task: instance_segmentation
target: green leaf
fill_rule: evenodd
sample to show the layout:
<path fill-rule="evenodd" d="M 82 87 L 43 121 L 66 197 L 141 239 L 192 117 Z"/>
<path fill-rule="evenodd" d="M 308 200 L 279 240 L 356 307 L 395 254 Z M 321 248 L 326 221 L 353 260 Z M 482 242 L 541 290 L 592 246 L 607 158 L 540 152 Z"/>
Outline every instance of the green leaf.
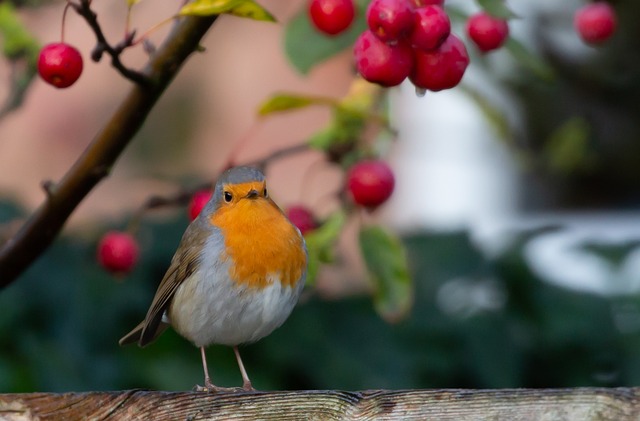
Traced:
<path fill-rule="evenodd" d="M 275 18 L 264 8 L 252 0 L 196 0 L 183 6 L 179 12 L 179 15 L 183 16 L 187 15 L 192 16 L 211 16 L 226 13 L 262 21 L 275 21 Z"/>
<path fill-rule="evenodd" d="M 505 45 L 506 49 L 517 62 L 522 66 L 528 69 L 538 77 L 543 80 L 548 81 L 552 81 L 554 78 L 554 72 L 552 68 L 540 58 L 535 55 L 521 43 L 512 37 L 509 37 Z"/>
<path fill-rule="evenodd" d="M 387 322 L 397 322 L 408 314 L 413 302 L 413 287 L 408 268 L 407 258 L 402 244 L 399 239 L 379 226 L 366 226 L 361 229 L 359 236 L 360 248 L 370 276 L 374 283 L 375 288 L 374 297 L 374 304 L 377 311 Z"/>
<path fill-rule="evenodd" d="M 554 131 L 546 142 L 544 154 L 548 166 L 553 170 L 557 172 L 564 173 L 592 168 L 596 162 L 596 158 L 589 147 L 589 138 L 591 129 L 589 124 L 583 117 L 575 117 L 568 120 Z"/>
<path fill-rule="evenodd" d="M 288 111 L 303 108 L 312 105 L 322 105 L 337 106 L 338 103 L 335 99 L 322 97 L 309 96 L 281 93 L 283 94 L 277 94 L 268 99 L 259 106 L 258 113 L 261 116 L 265 116 L 277 112 Z"/>
<path fill-rule="evenodd" d="M 334 148 L 341 149 L 345 148 L 350 150 L 359 137 L 361 132 L 364 127 L 364 119 L 360 118 L 336 118 L 329 126 L 317 132 L 308 139 L 307 143 L 313 148 L 325 151 L 329 151 Z"/>
<path fill-rule="evenodd" d="M 508 19 L 512 18 L 517 17 L 506 5 L 504 0 L 477 0 L 478 4 L 481 6 L 484 11 L 493 16 L 503 19 Z"/>
<path fill-rule="evenodd" d="M 334 119 L 329 126 L 317 132 L 307 140 L 308 144 L 313 148 L 325 151 L 337 146 L 343 146 L 353 144 L 358 139 L 365 122 L 363 118 L 354 117 L 342 108 L 337 108 Z"/>
<path fill-rule="evenodd" d="M 336 141 L 338 138 L 338 134 L 336 128 L 332 125 L 319 131 L 312 135 L 306 142 L 313 148 L 321 150 L 326 150 L 336 143 Z"/>
<path fill-rule="evenodd" d="M 333 260 L 333 254 L 334 246 L 343 228 L 346 221 L 346 214 L 341 210 L 334 213 L 318 228 L 308 233 L 305 237 L 309 258 L 307 277 L 307 285 L 313 285 L 317 276 L 318 271 L 322 263 L 331 263 Z"/>
<path fill-rule="evenodd" d="M 362 18 L 358 19 L 358 15 L 361 17 L 366 7 L 366 1 L 357 1 L 358 12 L 356 18 L 350 28 L 341 34 L 334 36 L 328 36 L 317 31 L 311 24 L 305 7 L 294 17 L 288 22 L 285 32 L 285 51 L 292 65 L 300 72 L 304 74 L 308 73 L 312 67 L 347 48 L 352 46 L 356 39 L 366 28 L 366 24 Z"/>

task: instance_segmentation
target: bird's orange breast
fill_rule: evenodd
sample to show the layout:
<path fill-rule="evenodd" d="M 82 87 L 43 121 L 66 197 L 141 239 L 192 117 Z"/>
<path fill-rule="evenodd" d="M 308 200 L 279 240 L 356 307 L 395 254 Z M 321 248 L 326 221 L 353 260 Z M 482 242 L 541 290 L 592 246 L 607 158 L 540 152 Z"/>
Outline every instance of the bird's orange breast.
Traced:
<path fill-rule="evenodd" d="M 224 237 L 226 254 L 222 259 L 231 259 L 230 276 L 235 282 L 257 288 L 263 288 L 277 278 L 285 286 L 293 287 L 300 279 L 306 268 L 307 258 L 302 237 L 297 230 L 287 219 L 271 199 L 261 197 L 256 199 L 245 198 L 231 206 L 219 208 L 210 218 L 210 222 L 221 230 Z"/>

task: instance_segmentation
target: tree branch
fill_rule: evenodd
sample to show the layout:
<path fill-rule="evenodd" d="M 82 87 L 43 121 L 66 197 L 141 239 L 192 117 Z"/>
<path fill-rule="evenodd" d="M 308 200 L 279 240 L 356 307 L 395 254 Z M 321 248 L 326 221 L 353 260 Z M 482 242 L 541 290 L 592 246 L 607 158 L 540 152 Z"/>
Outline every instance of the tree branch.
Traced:
<path fill-rule="evenodd" d="M 16 234 L 0 247 L 0 288 L 7 286 L 25 270 L 50 244 L 59 232 L 72 212 L 97 183 L 107 175 L 117 159 L 145 121 L 147 116 L 159 98 L 191 53 L 196 51 L 202 38 L 215 20 L 215 17 L 187 17 L 178 19 L 176 26 L 142 72 L 150 83 L 143 85 L 135 85 L 104 127 L 99 131 L 89 146 L 64 176 L 60 182 L 49 186 L 48 195 L 44 202 L 30 217 Z"/>
<path fill-rule="evenodd" d="M 137 420 L 301 420 L 373 420 L 508 421 L 561 420 L 602 421 L 638 421 L 640 417 L 640 388 L 578 388 L 574 389 L 531 389 L 469 390 L 457 389 L 392 391 L 388 390 L 374 390 L 362 392 L 326 391 L 246 392 L 228 393 L 133 391 L 116 392 L 0 394 L 0 417 L 25 420 L 45 419 L 50 420 L 84 419 Z"/>

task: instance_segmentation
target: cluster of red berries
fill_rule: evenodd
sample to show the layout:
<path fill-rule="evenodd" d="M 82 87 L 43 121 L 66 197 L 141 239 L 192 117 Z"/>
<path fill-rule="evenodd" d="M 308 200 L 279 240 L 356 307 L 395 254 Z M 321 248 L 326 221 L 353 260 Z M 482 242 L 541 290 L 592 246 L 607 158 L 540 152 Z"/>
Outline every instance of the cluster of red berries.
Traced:
<path fill-rule="evenodd" d="M 388 87 L 398 85 L 408 77 L 417 88 L 435 91 L 456 87 L 460 82 L 469 63 L 469 56 L 463 42 L 455 35 L 451 33 L 451 23 L 449 17 L 443 7 L 443 0 L 373 0 L 369 5 L 366 12 L 367 29 L 356 40 L 353 50 L 357 70 L 367 80 Z"/>
<path fill-rule="evenodd" d="M 353 51 L 357 70 L 366 80 L 387 87 L 396 86 L 408 77 L 417 88 L 434 91 L 453 88 L 459 84 L 469 63 L 469 55 L 463 42 L 456 35 L 451 33 L 451 22 L 444 8 L 444 0 L 372 0 L 366 11 L 367 29 L 356 40 Z M 309 4 L 309 16 L 315 27 L 325 34 L 335 35 L 347 29 L 354 19 L 355 11 L 353 0 L 311 0 Z M 507 21 L 480 12 L 469 19 L 467 29 L 469 36 L 482 52 L 486 52 L 498 48 L 503 44 L 509 33 Z"/>

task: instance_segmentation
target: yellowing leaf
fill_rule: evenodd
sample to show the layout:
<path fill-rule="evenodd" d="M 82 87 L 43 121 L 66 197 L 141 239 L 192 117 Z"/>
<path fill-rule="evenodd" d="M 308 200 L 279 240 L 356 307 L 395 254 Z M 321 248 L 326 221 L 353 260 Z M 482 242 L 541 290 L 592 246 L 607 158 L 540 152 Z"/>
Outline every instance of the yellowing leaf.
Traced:
<path fill-rule="evenodd" d="M 331 98 L 318 97 L 289 94 L 283 93 L 285 94 L 277 94 L 268 99 L 259 107 L 258 114 L 264 116 L 275 112 L 279 112 L 302 108 L 311 105 L 326 105 L 333 106 L 337 105 L 337 101 Z"/>
<path fill-rule="evenodd" d="M 127 6 L 128 8 L 132 8 L 135 4 L 139 3 L 142 0 L 126 0 Z"/>
<path fill-rule="evenodd" d="M 239 6 L 245 0 L 195 0 L 184 5 L 180 10 L 179 15 L 206 16 L 216 15 L 228 12 L 235 7 Z"/>
<path fill-rule="evenodd" d="M 275 18 L 264 8 L 252 0 L 195 0 L 183 6 L 178 15 L 187 16 L 211 16 L 226 13 L 262 21 L 275 21 Z"/>
<path fill-rule="evenodd" d="M 259 21 L 275 22 L 276 20 L 274 16 L 269 12 L 261 6 L 253 1 L 245 1 L 240 5 L 230 10 L 230 14 L 241 17 L 248 18 Z"/>
<path fill-rule="evenodd" d="M 375 103 L 379 98 L 384 89 L 376 84 L 371 83 L 361 78 L 355 78 L 349 87 L 349 91 L 345 97 L 341 100 L 340 104 L 343 108 L 364 114 L 370 113 Z"/>

